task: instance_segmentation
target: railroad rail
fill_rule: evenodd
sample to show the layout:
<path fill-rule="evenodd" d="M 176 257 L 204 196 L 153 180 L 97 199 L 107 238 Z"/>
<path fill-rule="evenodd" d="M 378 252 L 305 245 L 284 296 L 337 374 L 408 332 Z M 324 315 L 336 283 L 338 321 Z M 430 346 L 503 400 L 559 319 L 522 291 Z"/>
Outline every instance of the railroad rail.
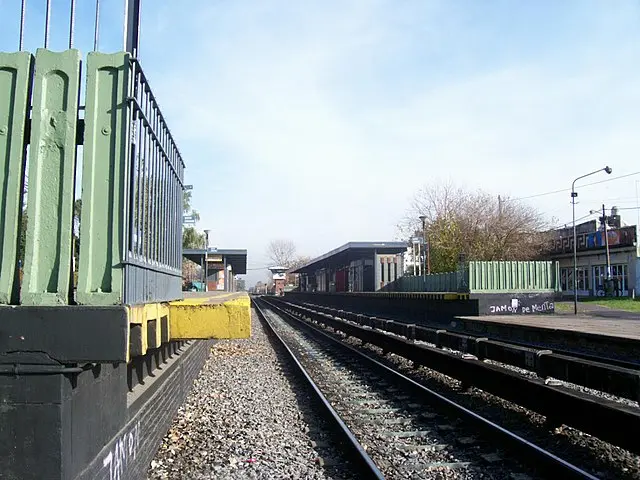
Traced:
<path fill-rule="evenodd" d="M 607 358 L 609 362 L 620 361 L 619 365 L 640 368 L 640 341 L 637 337 L 636 330 L 628 330 L 629 337 L 624 334 L 625 328 L 614 329 L 620 334 L 614 334 L 610 322 L 601 331 L 592 329 L 584 331 L 577 327 L 575 318 L 557 314 L 538 316 L 488 316 L 484 318 L 452 310 L 455 304 L 466 300 L 434 300 L 421 293 L 393 293 L 366 292 L 349 294 L 304 294 L 293 293 L 285 295 L 284 299 L 295 303 L 326 307 L 426 327 L 440 328 L 473 335 L 559 351 L 570 351 L 576 354 L 581 353 L 586 358 L 597 361 L 601 358 Z M 553 318 L 555 326 L 540 326 L 535 323 L 534 318 L 548 320 Z"/>
<path fill-rule="evenodd" d="M 502 366 L 493 365 L 469 355 L 463 356 L 367 326 L 363 326 L 309 308 L 276 300 L 283 310 L 299 318 L 306 318 L 382 349 L 386 353 L 393 353 L 422 366 L 427 367 L 456 379 L 469 386 L 473 386 L 547 417 L 548 421 L 558 426 L 564 424 L 635 453 L 640 453 L 636 433 L 640 427 L 640 412 L 638 408 L 583 392 L 537 378 L 528 377 Z"/>
<path fill-rule="evenodd" d="M 486 359 L 525 369 L 534 373 L 540 378 L 551 378 L 582 386 L 634 401 L 640 401 L 640 364 L 600 356 L 596 356 L 573 350 L 553 350 L 537 345 L 520 342 L 506 341 L 473 334 L 473 332 L 462 332 L 423 326 L 384 318 L 375 317 L 313 304 L 300 304 L 301 306 L 352 322 L 362 326 L 366 326 L 414 340 L 426 342 L 440 348 L 447 348 L 475 356 L 478 359 Z M 299 305 L 287 301 L 288 305 Z"/>
<path fill-rule="evenodd" d="M 534 473 L 546 477 L 562 475 L 572 478 L 596 478 L 583 470 L 416 382 L 358 350 L 343 343 L 310 322 L 285 311 L 274 302 L 268 302 L 263 299 L 254 299 L 254 304 L 260 316 L 275 333 L 336 422 L 352 449 L 358 454 L 362 468 L 369 468 L 368 477 L 379 478 L 389 477 L 414 478 L 421 472 L 429 475 L 430 469 L 451 469 L 482 468 L 483 473 L 491 472 L 492 465 L 496 472 L 504 472 L 506 463 L 511 470 L 522 470 L 523 466 L 496 454 L 496 446 L 515 454 L 517 459 L 526 464 L 527 474 Z"/>

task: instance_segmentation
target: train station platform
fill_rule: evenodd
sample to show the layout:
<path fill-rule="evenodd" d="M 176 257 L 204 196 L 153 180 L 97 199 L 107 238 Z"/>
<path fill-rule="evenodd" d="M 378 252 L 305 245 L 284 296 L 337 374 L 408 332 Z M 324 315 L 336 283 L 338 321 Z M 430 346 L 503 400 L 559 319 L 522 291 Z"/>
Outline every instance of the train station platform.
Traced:
<path fill-rule="evenodd" d="M 457 317 L 468 325 L 477 328 L 483 323 L 496 326 L 501 325 L 513 327 L 532 327 L 560 331 L 567 331 L 622 338 L 626 338 L 640 341 L 640 318 L 621 318 L 611 317 L 607 318 L 597 315 L 581 313 L 577 315 L 556 313 L 552 315 L 537 316 L 525 315 L 514 315 L 508 316 L 502 315 L 477 317 L 465 316 Z"/>

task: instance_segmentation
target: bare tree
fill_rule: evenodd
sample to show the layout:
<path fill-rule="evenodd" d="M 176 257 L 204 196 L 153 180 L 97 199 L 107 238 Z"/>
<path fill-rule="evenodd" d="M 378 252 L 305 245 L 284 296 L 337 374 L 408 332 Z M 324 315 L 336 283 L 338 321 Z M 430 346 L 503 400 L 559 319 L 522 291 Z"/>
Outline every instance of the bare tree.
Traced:
<path fill-rule="evenodd" d="M 292 265 L 296 258 L 296 249 L 295 245 L 292 241 L 279 239 L 281 240 L 274 240 L 270 242 L 267 248 L 267 254 L 270 260 L 276 265 L 273 266 L 282 266 L 288 268 Z"/>
<path fill-rule="evenodd" d="M 533 207 L 508 198 L 501 199 L 483 191 L 468 191 L 449 183 L 438 183 L 423 187 L 416 193 L 406 215 L 398 226 L 401 237 L 422 236 L 422 226 L 419 216 L 425 216 L 425 224 L 429 242 L 432 273 L 455 270 L 460 253 L 464 253 L 468 260 L 531 260 L 541 258 L 548 243 L 548 233 L 551 224 L 545 220 L 542 214 Z"/>

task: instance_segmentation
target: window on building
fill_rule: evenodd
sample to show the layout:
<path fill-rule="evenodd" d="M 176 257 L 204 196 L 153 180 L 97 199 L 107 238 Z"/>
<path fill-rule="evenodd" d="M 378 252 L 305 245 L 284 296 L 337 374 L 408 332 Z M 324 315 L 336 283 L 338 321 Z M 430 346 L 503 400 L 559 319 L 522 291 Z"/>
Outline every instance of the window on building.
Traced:
<path fill-rule="evenodd" d="M 381 282 L 385 283 L 385 266 L 383 261 L 381 261 Z"/>
<path fill-rule="evenodd" d="M 561 286 L 564 291 L 572 291 L 574 286 L 573 283 L 573 268 L 561 268 Z"/>
<path fill-rule="evenodd" d="M 577 271 L 577 287 L 579 291 L 582 290 L 589 290 L 589 278 L 588 269 L 584 268 L 579 268 Z"/>
<path fill-rule="evenodd" d="M 618 289 L 621 291 L 626 291 L 628 288 L 628 278 L 627 265 L 623 264 L 613 265 L 612 264 L 611 271 L 612 278 L 618 280 Z"/>

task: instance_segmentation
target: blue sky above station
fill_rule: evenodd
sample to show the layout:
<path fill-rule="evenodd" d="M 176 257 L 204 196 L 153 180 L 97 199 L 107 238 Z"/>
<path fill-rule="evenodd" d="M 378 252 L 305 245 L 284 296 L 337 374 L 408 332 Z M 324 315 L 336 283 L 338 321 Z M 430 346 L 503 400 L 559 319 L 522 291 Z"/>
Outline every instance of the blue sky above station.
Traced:
<path fill-rule="evenodd" d="M 212 243 L 221 248 L 248 248 L 250 269 L 269 265 L 265 252 L 269 239 L 293 239 L 300 254 L 316 256 L 349 241 L 393 240 L 414 191 L 430 182 L 452 180 L 458 184 L 516 198 L 569 188 L 574 177 L 609 164 L 613 169 L 612 178 L 640 171 L 637 159 L 640 141 L 640 4 L 634 1 L 554 0 L 519 2 L 504 0 L 365 0 L 317 1 L 143 0 L 140 59 L 187 164 L 186 181 L 194 186 L 193 200 L 202 217 L 199 228 L 211 228 Z M 580 189 L 578 217 L 603 204 L 627 208 L 637 206 L 637 174 Z M 121 51 L 123 0 L 101 0 L 101 51 Z M 0 0 L 0 50 L 17 50 L 20 0 Z M 28 0 L 25 45 L 29 51 L 43 45 L 45 0 Z M 94 1 L 77 0 L 76 46 L 86 53 L 93 45 Z M 571 219 L 570 196 L 565 192 L 525 200 L 563 224 Z M 68 0 L 52 0 L 51 50 L 65 50 L 68 36 Z M 266 277 L 267 270 L 250 270 L 249 284 Z M 622 210 L 623 219 L 635 224 L 638 210 Z"/>

